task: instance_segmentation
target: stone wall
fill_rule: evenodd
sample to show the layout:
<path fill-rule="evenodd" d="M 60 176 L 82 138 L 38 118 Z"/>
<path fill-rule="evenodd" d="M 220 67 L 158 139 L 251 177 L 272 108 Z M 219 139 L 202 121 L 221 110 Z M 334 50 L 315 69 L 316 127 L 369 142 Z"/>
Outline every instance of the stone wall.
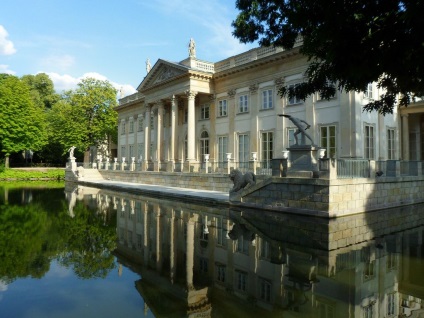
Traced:
<path fill-rule="evenodd" d="M 99 170 L 104 179 L 109 179 L 115 181 L 129 182 L 136 183 L 158 185 L 162 186 L 186 188 L 208 190 L 227 192 L 233 187 L 233 183 L 226 174 L 179 173 L 157 172 L 141 172 L 121 171 Z"/>
<path fill-rule="evenodd" d="M 275 177 L 261 184 L 256 185 L 236 195 L 231 195 L 230 200 L 234 203 L 238 202 L 242 205 L 274 210 L 293 211 L 303 214 L 311 214 L 329 217 L 333 217 L 405 205 L 424 202 L 424 177 L 380 178 L 335 179 L 331 180 L 303 178 L 283 178 Z"/>

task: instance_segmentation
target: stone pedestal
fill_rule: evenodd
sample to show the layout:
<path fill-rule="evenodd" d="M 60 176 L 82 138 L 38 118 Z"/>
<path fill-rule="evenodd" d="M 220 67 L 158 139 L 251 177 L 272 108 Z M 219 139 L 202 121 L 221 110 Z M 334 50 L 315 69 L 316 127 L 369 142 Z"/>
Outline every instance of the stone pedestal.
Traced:
<path fill-rule="evenodd" d="M 290 153 L 290 169 L 287 173 L 287 177 L 318 177 L 319 165 L 318 150 L 321 148 L 311 145 L 294 145 L 287 149 Z"/>
<path fill-rule="evenodd" d="M 68 169 L 72 171 L 77 171 L 77 165 L 75 161 L 76 158 L 68 158 Z"/>

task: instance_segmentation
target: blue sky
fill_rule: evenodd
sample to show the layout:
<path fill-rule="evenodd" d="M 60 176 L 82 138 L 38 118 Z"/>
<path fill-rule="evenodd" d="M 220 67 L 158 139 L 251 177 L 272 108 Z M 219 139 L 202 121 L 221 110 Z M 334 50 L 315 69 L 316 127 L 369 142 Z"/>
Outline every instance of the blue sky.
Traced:
<path fill-rule="evenodd" d="M 159 58 L 171 61 L 178 62 L 188 57 L 188 44 L 191 37 L 196 41 L 196 57 L 202 60 L 215 62 L 245 51 L 256 46 L 255 44 L 244 45 L 232 36 L 231 22 L 236 18 L 238 12 L 235 7 L 235 1 L 221 0 L 121 0 L 10 0 L 2 1 L 0 15 L 0 73 L 9 73 L 18 76 L 43 72 L 50 76 L 59 92 L 65 89 L 73 89 L 81 78 L 89 76 L 108 80 L 119 90 L 122 86 L 124 96 L 133 93 L 146 74 L 146 61 L 149 57 L 152 67 Z"/>

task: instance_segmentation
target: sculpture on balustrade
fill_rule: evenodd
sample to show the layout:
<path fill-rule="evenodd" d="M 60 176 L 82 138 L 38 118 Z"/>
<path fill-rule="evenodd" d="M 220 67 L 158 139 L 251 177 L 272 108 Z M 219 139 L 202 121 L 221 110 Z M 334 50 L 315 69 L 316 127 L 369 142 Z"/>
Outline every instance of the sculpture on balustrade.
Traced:
<path fill-rule="evenodd" d="M 311 141 L 312 146 L 315 146 L 313 139 L 306 132 L 306 130 L 310 128 L 310 124 L 303 120 L 292 116 L 290 115 L 282 114 L 278 114 L 278 116 L 288 118 L 297 128 L 297 129 L 294 134 L 295 141 L 295 145 L 300 145 L 298 139 L 298 134 L 301 134 L 301 137 L 305 136 L 306 137 Z M 304 139 L 305 138 L 301 138 L 301 145 Z"/>
<path fill-rule="evenodd" d="M 237 192 L 243 189 L 247 186 L 251 186 L 256 184 L 256 178 L 255 174 L 251 172 L 246 172 L 244 175 L 240 170 L 236 169 L 232 169 L 229 175 L 229 176 L 232 181 L 233 181 L 234 185 L 232 189 L 231 188 L 230 193 Z"/>
<path fill-rule="evenodd" d="M 69 151 L 69 159 L 75 159 L 74 155 L 74 151 L 76 148 L 77 147 L 74 146 L 70 147 L 68 151 Z"/>

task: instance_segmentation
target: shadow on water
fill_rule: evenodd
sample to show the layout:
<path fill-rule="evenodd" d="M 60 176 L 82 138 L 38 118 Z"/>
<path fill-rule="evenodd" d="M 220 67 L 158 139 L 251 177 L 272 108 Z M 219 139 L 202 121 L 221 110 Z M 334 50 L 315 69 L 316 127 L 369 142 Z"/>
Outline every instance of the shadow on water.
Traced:
<path fill-rule="evenodd" d="M 105 278 L 115 266 L 114 258 L 118 259 L 118 273 L 127 268 L 139 275 L 127 288 L 144 301 L 144 316 L 169 317 L 349 317 L 417 316 L 422 313 L 421 301 L 424 297 L 423 251 L 424 205 L 418 205 L 332 219 L 328 219 L 246 209 L 226 209 L 209 206 L 78 186 L 74 188 L 54 190 L 31 189 L 9 190 L 8 196 L 0 195 L 0 225 L 1 245 L 0 282 L 7 283 L 29 275 L 43 280 L 53 258 L 83 279 Z M 48 200 L 54 191 L 61 192 L 59 199 Z M 30 201 L 35 204 L 28 208 L 21 203 Z"/>

